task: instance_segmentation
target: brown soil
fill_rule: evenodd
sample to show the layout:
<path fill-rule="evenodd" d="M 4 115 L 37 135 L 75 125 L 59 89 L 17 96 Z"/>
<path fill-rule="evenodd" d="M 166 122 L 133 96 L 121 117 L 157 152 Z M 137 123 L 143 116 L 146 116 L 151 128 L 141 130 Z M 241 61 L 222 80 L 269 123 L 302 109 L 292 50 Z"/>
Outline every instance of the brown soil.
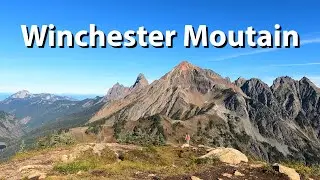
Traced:
<path fill-rule="evenodd" d="M 248 164 L 243 164 L 239 166 L 239 167 L 226 165 L 222 165 L 213 167 L 205 171 L 190 175 L 167 177 L 163 179 L 168 180 L 191 180 L 191 176 L 194 176 L 204 180 L 230 179 L 239 180 L 289 180 L 288 176 L 273 171 L 269 171 L 264 168 L 253 168 L 247 165 Z M 233 173 L 237 170 L 245 176 L 237 176 Z"/>

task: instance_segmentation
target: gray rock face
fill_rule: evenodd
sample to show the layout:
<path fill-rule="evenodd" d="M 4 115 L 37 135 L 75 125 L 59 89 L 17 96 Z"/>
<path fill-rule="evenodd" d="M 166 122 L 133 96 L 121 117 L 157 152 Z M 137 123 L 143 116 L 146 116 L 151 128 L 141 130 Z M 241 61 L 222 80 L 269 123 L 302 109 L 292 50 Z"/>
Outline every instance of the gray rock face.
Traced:
<path fill-rule="evenodd" d="M 250 120 L 256 123 L 260 132 L 264 137 L 273 138 L 279 143 L 288 147 L 289 149 L 289 154 L 295 158 L 309 162 L 315 162 L 319 161 L 319 122 L 320 114 L 318 110 L 319 94 L 319 90 L 308 78 L 303 78 L 298 81 L 286 76 L 286 77 L 278 77 L 270 88 L 260 80 L 255 79 L 246 81 L 240 88 L 252 99 L 247 101 Z"/>
<path fill-rule="evenodd" d="M 140 90 L 146 86 L 150 85 L 144 75 L 140 73 L 137 78 L 134 84 L 130 87 L 125 87 L 124 85 L 117 83 L 111 88 L 109 89 L 107 93 L 103 99 L 104 102 L 107 102 L 116 100 L 121 99 L 133 92 L 135 91 L 139 91 Z"/>
<path fill-rule="evenodd" d="M 278 102 L 289 114 L 292 117 L 296 116 L 299 112 L 301 110 L 300 95 L 299 83 L 291 78 L 286 76 L 287 77 L 280 77 L 276 79 L 271 87 L 272 90 L 275 97 Z"/>
<path fill-rule="evenodd" d="M 245 94 L 249 96 L 251 98 L 256 100 L 265 105 L 269 107 L 271 107 L 275 104 L 275 100 L 273 96 L 272 92 L 269 86 L 260 80 L 258 79 L 250 79 L 243 83 L 243 84 L 241 87 L 241 88 Z"/>
<path fill-rule="evenodd" d="M 110 101 L 120 99 L 129 94 L 130 88 L 124 86 L 118 83 L 116 83 L 113 87 L 109 89 L 105 97 L 104 96 L 104 100 L 105 102 Z"/>
<path fill-rule="evenodd" d="M 19 137 L 23 134 L 22 127 L 18 120 L 12 115 L 9 114 L 2 111 L 0 111 L 0 143 L 1 141 L 1 140 L 5 140 L 14 139 Z"/>
<path fill-rule="evenodd" d="M 124 119 L 133 120 L 137 120 L 146 116 L 149 116 L 160 113 L 173 119 L 187 119 L 195 115 L 208 110 L 213 104 L 212 99 L 215 95 L 219 98 L 221 90 L 225 90 L 234 88 L 235 90 L 242 91 L 240 89 L 230 82 L 210 70 L 203 70 L 186 62 L 182 62 L 171 71 L 160 79 L 147 86 L 140 91 L 130 94 L 124 98 L 114 102 L 109 103 L 103 108 L 90 120 L 91 122 L 102 118 L 109 115 L 116 114 Z"/>
<path fill-rule="evenodd" d="M 143 74 L 141 73 L 140 73 L 137 78 L 135 82 L 131 87 L 130 89 L 131 91 L 138 90 L 142 89 L 143 88 L 148 85 L 149 85 L 149 84 L 147 80 Z"/>
<path fill-rule="evenodd" d="M 287 111 L 291 118 L 295 119 L 300 126 L 304 128 L 305 127 L 312 126 L 316 131 L 317 136 L 319 139 L 319 127 L 320 115 L 319 111 L 320 99 L 320 91 L 318 87 L 312 83 L 309 79 L 305 77 L 298 81 L 294 80 L 289 77 L 281 77 L 276 79 L 271 87 L 277 100 L 284 110 L 285 109 Z"/>
<path fill-rule="evenodd" d="M 319 89 L 311 81 L 306 78 L 296 81 L 288 77 L 278 77 L 270 87 L 259 79 L 238 79 L 233 83 L 210 70 L 202 69 L 187 62 L 182 62 L 161 78 L 135 92 L 130 93 L 125 97 L 108 103 L 93 116 L 89 122 L 102 121 L 110 123 L 125 122 L 132 125 L 123 125 L 122 130 L 133 126 L 132 122 L 143 124 L 149 116 L 158 115 L 163 119 L 162 123 L 165 135 L 169 141 L 177 142 L 187 132 L 192 135 L 192 140 L 196 143 L 207 144 L 211 146 L 231 146 L 254 156 L 270 161 L 276 161 L 287 158 L 313 163 L 320 162 L 319 120 L 320 116 L 319 109 Z M 179 122 L 178 130 L 175 124 Z"/>
<path fill-rule="evenodd" d="M 235 84 L 236 85 L 239 87 L 241 87 L 246 81 L 246 79 L 240 77 L 234 82 Z"/>

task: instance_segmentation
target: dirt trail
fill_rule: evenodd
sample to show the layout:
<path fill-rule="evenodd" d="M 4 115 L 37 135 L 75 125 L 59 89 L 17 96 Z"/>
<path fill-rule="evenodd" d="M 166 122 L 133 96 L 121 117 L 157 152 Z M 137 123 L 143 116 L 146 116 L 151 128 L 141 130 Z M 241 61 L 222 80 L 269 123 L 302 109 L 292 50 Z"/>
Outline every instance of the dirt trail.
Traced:
<path fill-rule="evenodd" d="M 3 178 L 3 179 L 12 180 L 20 179 L 27 176 L 44 173 L 45 172 L 47 172 L 53 168 L 52 164 L 55 162 L 59 161 L 61 154 L 65 154 L 69 152 L 69 150 L 61 148 L 54 150 L 47 152 L 49 151 L 44 151 L 34 156 L 32 154 L 28 155 L 25 156 L 27 157 L 17 157 L 17 159 L 14 159 L 9 162 L 1 164 L 0 165 L 0 173 L 1 171 L 0 179 Z"/>

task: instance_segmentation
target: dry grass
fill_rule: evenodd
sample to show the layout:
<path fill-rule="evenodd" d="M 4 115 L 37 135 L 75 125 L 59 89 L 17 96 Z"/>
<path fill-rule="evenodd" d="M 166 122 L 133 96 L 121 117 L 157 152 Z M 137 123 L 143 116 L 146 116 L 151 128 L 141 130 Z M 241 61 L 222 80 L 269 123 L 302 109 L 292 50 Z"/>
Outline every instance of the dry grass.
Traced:
<path fill-rule="evenodd" d="M 163 146 L 165 147 L 150 147 L 139 150 L 134 150 L 127 152 L 122 155 L 122 161 L 118 161 L 114 155 L 114 153 L 106 149 L 103 154 L 99 157 L 93 154 L 87 153 L 72 163 L 60 163 L 55 165 L 54 169 L 54 173 L 66 175 L 74 174 L 76 176 L 79 171 L 83 172 L 83 178 L 93 176 L 101 176 L 106 178 L 127 177 L 132 177 L 141 172 L 145 174 L 158 174 L 164 176 L 169 176 L 192 173 L 204 169 L 216 162 L 213 160 L 199 160 L 197 157 L 205 152 L 196 151 L 189 149 L 183 149 Z"/>
<path fill-rule="evenodd" d="M 295 169 L 299 174 L 305 178 L 314 177 L 319 177 L 320 175 L 320 167 L 319 165 L 307 166 L 303 163 L 299 162 L 283 162 L 282 165 Z"/>
<path fill-rule="evenodd" d="M 43 149 L 35 149 L 24 152 L 19 152 L 11 158 L 11 160 L 16 161 L 27 159 L 32 157 L 44 154 L 55 149 L 56 148 L 47 148 Z"/>
<path fill-rule="evenodd" d="M 62 174 L 71 174 L 76 173 L 80 171 L 87 171 L 102 168 L 106 165 L 111 163 L 115 163 L 117 160 L 117 158 L 114 152 L 106 148 L 102 151 L 101 152 L 101 156 L 98 156 L 94 154 L 91 150 L 84 152 L 78 159 L 73 162 L 69 163 L 59 163 L 54 166 L 54 171 L 58 172 Z"/>
<path fill-rule="evenodd" d="M 34 149 L 24 152 L 19 152 L 17 153 L 12 157 L 11 158 L 12 161 L 18 161 L 23 160 L 37 156 L 45 154 L 49 152 L 61 149 L 67 150 L 72 148 L 75 146 L 73 145 L 63 145 L 55 147 L 40 148 Z"/>

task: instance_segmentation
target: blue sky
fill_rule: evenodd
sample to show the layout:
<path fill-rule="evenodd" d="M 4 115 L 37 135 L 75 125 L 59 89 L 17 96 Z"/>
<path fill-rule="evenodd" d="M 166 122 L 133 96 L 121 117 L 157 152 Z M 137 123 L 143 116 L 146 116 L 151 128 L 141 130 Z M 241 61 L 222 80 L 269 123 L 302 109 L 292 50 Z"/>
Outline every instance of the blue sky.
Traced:
<path fill-rule="evenodd" d="M 138 73 L 142 72 L 151 81 L 157 79 L 183 60 L 187 60 L 199 66 L 211 69 L 224 76 L 228 76 L 233 80 L 240 76 L 247 78 L 257 77 L 270 84 L 276 76 L 287 75 L 297 79 L 306 76 L 313 80 L 316 84 L 320 85 L 320 25 L 319 21 L 320 15 L 319 7 L 320 2 L 315 1 L 260 1 L 239 1 L 235 2 L 230 0 L 222 1 L 211 1 L 205 0 L 192 1 L 188 0 L 180 1 L 165 0 L 159 1 L 116 1 L 94 0 L 88 1 L 80 0 L 76 1 L 58 0 L 47 2 L 35 0 L 31 3 L 14 0 L 1 2 L 0 9 L 0 72 L 0 93 L 11 93 L 23 89 L 36 93 L 45 92 L 61 94 L 92 94 L 103 95 L 114 83 L 119 82 L 128 86 L 133 83 Z M 106 32 L 116 29 L 122 32 L 131 29 L 135 30 L 144 25 L 149 32 L 153 30 L 178 30 L 178 36 L 172 49 L 164 48 L 160 49 L 152 48 L 144 49 L 139 47 L 132 49 L 101 48 L 93 49 L 68 48 L 62 49 L 39 48 L 29 49 L 24 46 L 20 25 L 39 25 L 52 23 L 60 30 L 67 29 L 75 32 L 88 28 L 90 24 L 96 24 L 98 28 Z M 249 25 L 258 30 L 269 30 L 273 33 L 274 27 L 278 23 L 286 30 L 295 30 L 300 34 L 302 45 L 300 49 L 282 49 L 271 51 L 266 51 L 250 48 L 236 49 L 228 47 L 220 49 L 214 48 L 183 48 L 184 25 L 190 24 L 196 27 L 201 24 L 208 25 L 209 31 L 218 30 L 245 30 Z"/>

